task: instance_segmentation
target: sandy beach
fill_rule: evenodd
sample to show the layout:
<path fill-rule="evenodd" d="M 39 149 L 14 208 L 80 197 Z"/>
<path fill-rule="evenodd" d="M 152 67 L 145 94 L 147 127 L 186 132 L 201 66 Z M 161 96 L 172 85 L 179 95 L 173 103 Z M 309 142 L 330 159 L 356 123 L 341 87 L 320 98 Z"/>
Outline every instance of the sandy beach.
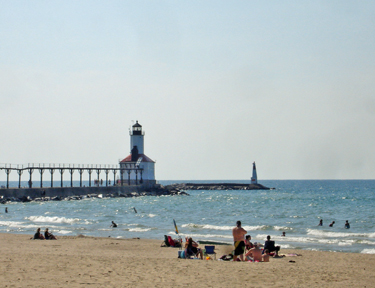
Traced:
<path fill-rule="evenodd" d="M 306 287 L 370 287 L 374 285 L 375 279 L 375 255 L 348 253 L 327 252 L 281 249 L 281 254 L 297 253 L 303 256 L 272 259 L 267 263 L 230 262 L 207 260 L 186 260 L 177 258 L 178 248 L 160 247 L 162 240 L 99 238 L 93 237 L 58 237 L 58 240 L 30 240 L 32 235 L 0 234 L 1 251 L 0 258 L 1 265 L 0 282 L 0 287 L 159 287 L 179 287 L 183 286 L 200 287 Z M 219 257 L 230 252 L 232 246 L 216 246 L 216 250 Z"/>

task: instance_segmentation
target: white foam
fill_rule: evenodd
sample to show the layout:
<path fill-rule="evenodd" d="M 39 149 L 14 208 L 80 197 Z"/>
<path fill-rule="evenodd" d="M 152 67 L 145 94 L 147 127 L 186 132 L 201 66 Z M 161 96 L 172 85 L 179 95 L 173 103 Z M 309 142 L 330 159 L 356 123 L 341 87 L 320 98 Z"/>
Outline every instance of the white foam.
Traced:
<path fill-rule="evenodd" d="M 194 238 L 218 238 L 233 239 L 233 236 L 231 235 L 224 235 L 208 234 L 191 234 L 180 233 L 180 235 L 185 236 L 191 237 Z M 170 232 L 171 234 L 175 232 Z"/>
<path fill-rule="evenodd" d="M 6 221 L 0 221 L 0 226 L 15 227 L 23 227 L 24 222 L 20 222 Z"/>
<path fill-rule="evenodd" d="M 151 230 L 151 228 L 130 228 L 129 231 L 132 232 L 146 232 Z"/>
<path fill-rule="evenodd" d="M 204 224 L 199 224 L 190 223 L 186 224 L 182 224 L 181 227 L 186 228 L 193 228 L 206 229 L 217 230 L 228 231 L 232 231 L 232 230 L 234 226 L 223 226 Z M 261 230 L 265 229 L 268 226 L 262 225 L 258 225 L 260 226 L 244 226 L 243 228 L 248 231 Z"/>
<path fill-rule="evenodd" d="M 371 241 L 364 240 L 360 240 L 359 242 L 358 240 L 358 243 L 363 244 L 371 245 L 375 245 L 375 242 Z"/>
<path fill-rule="evenodd" d="M 157 216 L 158 215 L 152 214 L 148 214 L 149 217 L 152 218 Z"/>
<path fill-rule="evenodd" d="M 307 234 L 310 235 L 324 237 L 330 237 L 334 238 L 339 237 L 343 238 L 344 237 L 370 237 L 370 235 L 375 234 L 375 233 L 362 233 L 336 232 L 327 231 L 323 230 L 311 229 L 307 229 Z"/>
<path fill-rule="evenodd" d="M 80 219 L 74 218 L 56 217 L 58 216 L 53 217 L 45 216 L 32 216 L 24 218 L 33 222 L 44 223 L 56 223 L 71 224 L 76 223 L 80 221 Z"/>
<path fill-rule="evenodd" d="M 72 233 L 72 231 L 64 230 L 59 230 L 55 232 L 57 233 L 55 234 L 68 234 Z"/>
<path fill-rule="evenodd" d="M 256 226 L 244 226 L 243 228 L 248 231 L 263 230 L 267 229 L 267 226 L 265 225 L 260 225 Z M 233 227 L 232 228 L 233 230 Z"/>
<path fill-rule="evenodd" d="M 274 226 L 274 230 L 283 231 L 294 230 L 292 228 L 285 226 Z"/>
<path fill-rule="evenodd" d="M 375 249 L 364 249 L 359 253 L 368 254 L 375 254 Z"/>
<path fill-rule="evenodd" d="M 205 225 L 191 223 L 187 223 L 189 224 L 182 224 L 181 227 L 186 228 L 195 228 L 204 229 L 221 230 L 227 230 L 229 231 L 234 228 L 233 227 L 227 226 L 207 225 L 209 224 Z"/>

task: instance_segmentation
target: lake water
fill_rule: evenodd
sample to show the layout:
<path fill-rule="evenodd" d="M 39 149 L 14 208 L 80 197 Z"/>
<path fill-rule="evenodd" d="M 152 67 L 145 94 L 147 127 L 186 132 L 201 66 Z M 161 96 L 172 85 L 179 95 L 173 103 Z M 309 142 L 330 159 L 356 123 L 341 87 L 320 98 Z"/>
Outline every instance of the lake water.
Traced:
<path fill-rule="evenodd" d="M 375 199 L 375 180 L 267 180 L 259 183 L 276 190 L 245 190 L 229 191 L 225 190 L 201 191 L 187 191 L 191 196 L 175 196 L 93 199 L 75 201 L 16 203 L 10 203 L 0 206 L 0 233 L 19 233 L 33 235 L 38 227 L 47 228 L 58 237 L 62 235 L 79 235 L 126 238 L 138 237 L 163 240 L 164 235 L 176 236 L 172 219 L 176 221 L 181 237 L 191 236 L 196 240 L 211 240 L 219 242 L 232 243 L 231 231 L 237 220 L 241 220 L 243 226 L 252 237 L 252 241 L 264 243 L 266 236 L 270 235 L 281 248 L 296 248 L 326 251 L 338 251 L 375 254 L 375 217 L 374 213 Z M 181 182 L 219 182 L 248 183 L 248 181 L 196 181 L 159 181 L 162 185 Z M 349 220 L 351 229 L 344 229 L 345 220 Z M 110 228 L 111 221 L 118 223 L 118 228 Z M 318 226 L 319 219 L 323 219 L 323 226 Z M 336 221 L 333 227 L 328 226 L 331 221 Z M 17 186 L 19 182 L 12 182 L 11 186 Z M 287 237 L 280 236 L 284 230 Z M 3 212 L 7 206 L 9 213 Z M 133 210 L 134 206 L 138 213 Z M 5 185 L 3 181 L 0 185 Z"/>

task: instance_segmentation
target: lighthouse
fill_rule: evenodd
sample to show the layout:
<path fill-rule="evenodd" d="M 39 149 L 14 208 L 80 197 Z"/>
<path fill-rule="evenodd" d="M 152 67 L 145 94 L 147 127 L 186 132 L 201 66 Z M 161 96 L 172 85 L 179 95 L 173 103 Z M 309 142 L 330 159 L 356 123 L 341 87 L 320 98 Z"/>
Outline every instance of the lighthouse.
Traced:
<path fill-rule="evenodd" d="M 150 158 L 144 154 L 144 137 L 145 133 L 142 130 L 142 126 L 136 121 L 129 132 L 130 136 L 130 153 L 127 157 L 120 161 L 120 168 L 127 169 L 123 176 L 123 182 L 130 184 L 137 184 L 138 182 L 142 183 L 155 184 L 155 162 Z"/>
<path fill-rule="evenodd" d="M 258 184 L 257 181 L 256 165 L 254 161 L 253 163 L 253 168 L 251 180 L 251 184 Z"/>

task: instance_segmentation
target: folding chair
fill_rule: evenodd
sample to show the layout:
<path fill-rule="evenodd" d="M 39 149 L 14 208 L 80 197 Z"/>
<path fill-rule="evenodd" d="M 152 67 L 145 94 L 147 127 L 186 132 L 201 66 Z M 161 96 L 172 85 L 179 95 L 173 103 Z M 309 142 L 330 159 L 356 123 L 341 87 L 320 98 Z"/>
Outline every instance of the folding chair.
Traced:
<path fill-rule="evenodd" d="M 167 235 L 164 235 L 164 240 L 161 244 L 161 247 L 170 247 L 169 240 Z"/>
<path fill-rule="evenodd" d="M 205 246 L 204 255 L 206 256 L 210 256 L 211 258 L 213 257 L 209 255 L 213 255 L 216 261 L 216 252 L 213 250 L 215 250 L 215 246 Z"/>

